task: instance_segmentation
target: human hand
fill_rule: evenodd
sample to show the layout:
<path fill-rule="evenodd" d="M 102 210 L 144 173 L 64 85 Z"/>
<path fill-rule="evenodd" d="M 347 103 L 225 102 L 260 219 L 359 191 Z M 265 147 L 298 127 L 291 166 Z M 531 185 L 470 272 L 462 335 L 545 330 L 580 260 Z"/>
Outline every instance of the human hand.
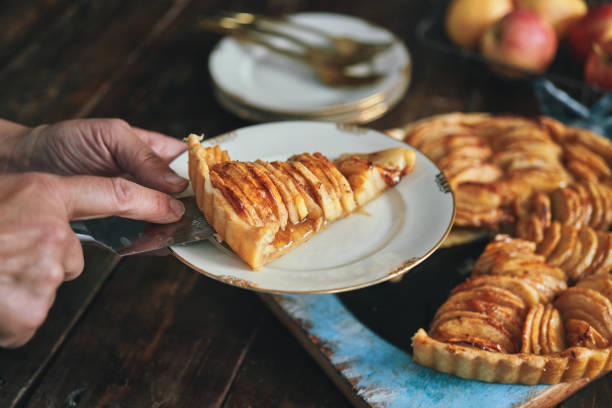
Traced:
<path fill-rule="evenodd" d="M 122 176 L 133 180 L 145 186 L 168 193 L 177 193 L 186 188 L 188 182 L 169 169 L 168 163 L 186 149 L 185 143 L 158 133 L 133 127 L 120 119 L 85 119 L 64 121 L 51 125 L 43 125 L 30 129 L 13 123 L 0 120 L 0 132 L 3 128 L 11 130 L 11 135 L 3 140 L 4 146 L 0 146 L 0 169 L 6 172 L 40 171 L 64 175 L 77 175 Z"/>
<path fill-rule="evenodd" d="M 182 214 L 183 208 L 172 208 L 173 199 L 163 193 L 145 188 L 123 178 L 109 178 L 89 176 L 60 176 L 42 173 L 24 173 L 0 176 L 0 347 L 13 347 L 21 345 L 30 339 L 46 317 L 48 311 L 54 299 L 56 290 L 63 281 L 74 278 L 82 271 L 84 262 L 81 246 L 68 224 L 68 220 L 107 216 L 114 214 L 161 223 L 177 220 Z"/>
<path fill-rule="evenodd" d="M 133 128 L 120 120 L 84 120 L 61 122 L 55 125 L 43 126 L 32 129 L 0 120 L 0 168 L 13 174 L 0 175 L 0 346 L 11 347 L 22 345 L 31 338 L 45 318 L 54 298 L 58 286 L 65 280 L 74 278 L 82 271 L 84 262 L 81 246 L 69 225 L 68 220 L 102 217 L 115 215 L 161 223 L 173 222 L 181 218 L 184 208 L 181 203 L 165 193 L 175 193 L 184 189 L 188 182 L 170 171 L 167 163 L 185 149 L 185 144 L 156 133 Z M 76 174 L 95 174 L 109 177 L 84 176 Z M 48 173 L 36 173 L 31 170 L 40 170 Z M 53 175 L 49 172 L 73 176 Z"/>

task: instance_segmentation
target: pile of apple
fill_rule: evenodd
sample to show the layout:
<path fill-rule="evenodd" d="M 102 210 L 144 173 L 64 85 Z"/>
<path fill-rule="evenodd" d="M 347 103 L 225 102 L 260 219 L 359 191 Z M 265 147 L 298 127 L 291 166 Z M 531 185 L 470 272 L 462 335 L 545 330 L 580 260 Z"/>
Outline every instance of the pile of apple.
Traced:
<path fill-rule="evenodd" d="M 452 0 L 446 12 L 445 27 L 450 40 L 463 48 L 480 51 L 484 57 L 508 65 L 537 72 L 544 72 L 553 60 L 560 42 L 566 42 L 572 53 L 584 66 L 584 79 L 589 84 L 612 91 L 612 4 L 601 3 L 588 8 L 584 0 Z"/>

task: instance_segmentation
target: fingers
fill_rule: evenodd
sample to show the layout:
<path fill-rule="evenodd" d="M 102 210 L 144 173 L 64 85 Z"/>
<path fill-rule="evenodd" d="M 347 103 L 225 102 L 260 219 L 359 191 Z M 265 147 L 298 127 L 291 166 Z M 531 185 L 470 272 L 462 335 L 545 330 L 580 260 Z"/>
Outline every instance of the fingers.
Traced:
<path fill-rule="evenodd" d="M 104 178 L 92 176 L 74 176 L 70 177 L 62 177 L 58 192 L 65 206 L 69 219 L 83 219 L 104 217 L 114 215 L 157 223 L 167 223 L 174 222 L 180 219 L 184 212 L 184 207 L 181 202 L 161 192 L 147 188 L 122 178 Z"/>
<path fill-rule="evenodd" d="M 178 175 L 170 169 L 166 161 L 145 143 L 137 134 L 144 135 L 150 140 L 154 139 L 159 146 L 169 146 L 168 141 L 162 141 L 162 135 L 154 136 L 142 131 L 138 133 L 124 121 L 114 119 L 98 122 L 107 144 L 115 161 L 120 168 L 134 177 L 137 182 L 146 186 L 168 193 L 178 193 L 187 187 L 188 181 Z M 172 153 L 176 152 L 178 148 L 172 147 Z M 165 148 L 157 147 L 163 150 Z"/>
<path fill-rule="evenodd" d="M 159 156 L 166 162 L 169 163 L 186 150 L 187 146 L 184 142 L 168 136 L 155 132 L 135 127 L 132 127 L 137 136 L 155 152 Z"/>

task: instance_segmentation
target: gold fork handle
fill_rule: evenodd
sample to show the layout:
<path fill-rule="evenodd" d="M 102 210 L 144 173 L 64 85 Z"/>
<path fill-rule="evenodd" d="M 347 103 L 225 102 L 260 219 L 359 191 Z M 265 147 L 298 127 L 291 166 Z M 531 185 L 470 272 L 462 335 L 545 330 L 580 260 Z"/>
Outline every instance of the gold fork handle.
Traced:
<path fill-rule="evenodd" d="M 231 19 L 240 24 L 245 25 L 265 25 L 274 27 L 275 26 L 283 25 L 287 27 L 294 28 L 307 33 L 321 37 L 327 42 L 331 44 L 337 38 L 326 32 L 326 31 L 314 26 L 298 22 L 290 19 L 286 16 L 274 17 L 251 13 L 238 12 L 217 11 L 219 16 Z M 296 40 L 310 47 L 310 44 L 305 43 L 297 38 L 287 34 L 279 30 L 273 30 L 280 35 L 285 34 L 286 37 L 291 40 Z"/>
<path fill-rule="evenodd" d="M 226 17 L 206 17 L 199 22 L 200 28 L 220 34 L 229 35 L 241 41 L 259 44 L 277 53 L 304 61 L 309 61 L 312 56 L 313 48 L 307 45 L 287 34 L 281 33 L 247 24 L 240 23 L 234 19 Z M 272 37 L 281 37 L 287 39 L 302 48 L 302 52 L 289 48 L 281 46 L 271 41 Z"/>
<path fill-rule="evenodd" d="M 321 36 L 325 36 L 318 30 L 311 30 L 306 26 L 291 23 L 287 18 L 282 18 L 270 17 L 248 13 L 239 13 L 219 12 L 219 18 L 224 19 L 228 19 L 234 23 L 241 25 L 245 29 L 251 29 L 266 34 L 284 39 L 304 49 L 306 53 L 315 52 L 319 52 L 323 50 L 322 48 L 311 44 L 294 35 L 282 30 L 282 26 L 298 28 L 302 31 Z"/>

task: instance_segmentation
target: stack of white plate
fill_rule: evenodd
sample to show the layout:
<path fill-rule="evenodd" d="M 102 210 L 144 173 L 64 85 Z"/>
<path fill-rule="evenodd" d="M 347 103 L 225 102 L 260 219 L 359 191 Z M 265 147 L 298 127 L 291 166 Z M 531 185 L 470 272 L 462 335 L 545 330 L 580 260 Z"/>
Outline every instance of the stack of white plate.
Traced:
<path fill-rule="evenodd" d="M 342 123 L 367 123 L 380 117 L 401 100 L 409 85 L 411 60 L 408 50 L 391 32 L 355 17 L 337 14 L 318 12 L 292 14 L 291 19 L 301 24 L 314 26 L 332 35 L 349 37 L 373 43 L 393 41 L 393 45 L 387 50 L 377 55 L 370 63 L 369 69 L 384 75 L 377 82 L 365 85 L 335 87 L 320 82 L 313 69 L 304 63 L 281 55 L 259 45 L 243 43 L 229 37 L 222 38 L 209 57 L 209 69 L 214 85 L 216 98 L 226 109 L 243 118 L 257 122 L 303 119 L 328 121 Z"/>

